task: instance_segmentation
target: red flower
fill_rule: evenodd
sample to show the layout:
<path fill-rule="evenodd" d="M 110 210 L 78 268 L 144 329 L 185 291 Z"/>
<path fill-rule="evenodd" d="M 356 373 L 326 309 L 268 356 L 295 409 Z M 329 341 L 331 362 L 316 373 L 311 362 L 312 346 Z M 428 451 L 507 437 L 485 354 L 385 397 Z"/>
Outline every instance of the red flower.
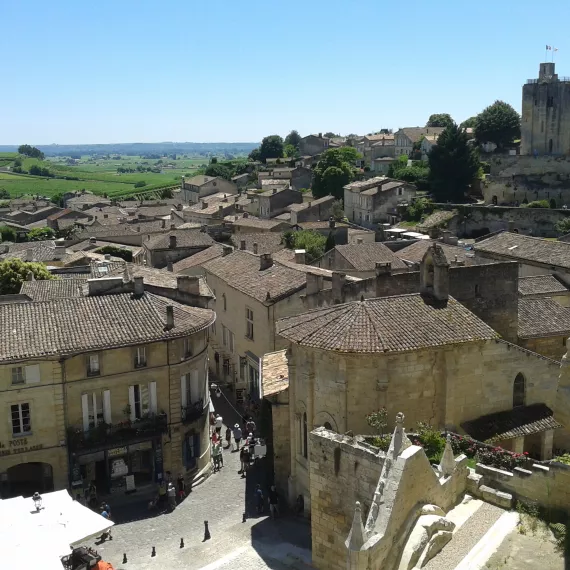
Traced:
<path fill-rule="evenodd" d="M 523 452 L 523 455 L 528 456 L 528 452 Z"/>

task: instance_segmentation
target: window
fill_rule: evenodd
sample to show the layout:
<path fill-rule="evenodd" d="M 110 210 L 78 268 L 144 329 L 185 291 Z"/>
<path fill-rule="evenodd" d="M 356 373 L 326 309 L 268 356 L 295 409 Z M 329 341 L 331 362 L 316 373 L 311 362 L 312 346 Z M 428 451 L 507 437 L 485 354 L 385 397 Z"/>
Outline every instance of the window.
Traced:
<path fill-rule="evenodd" d="M 398 196 L 402 196 L 403 194 L 403 188 L 398 188 Z"/>
<path fill-rule="evenodd" d="M 146 358 L 146 349 L 143 345 L 143 347 L 138 347 L 136 348 L 135 357 L 135 368 L 145 367 L 147 363 Z"/>
<path fill-rule="evenodd" d="M 308 435 L 307 416 L 306 411 L 304 414 L 303 412 L 302 423 L 302 449 L 303 455 L 306 459 L 308 456 Z"/>
<path fill-rule="evenodd" d="M 234 353 L 234 342 L 235 338 L 234 334 L 230 331 L 228 329 L 229 345 L 229 349 L 232 354 Z"/>
<path fill-rule="evenodd" d="M 152 382 L 147 385 L 143 384 L 137 384 L 129 386 L 129 396 L 130 416 L 131 422 L 142 418 L 146 415 L 153 412 L 149 405 L 149 392 L 154 396 L 153 408 L 156 408 L 156 383 Z M 154 383 L 154 388 L 150 385 Z"/>
<path fill-rule="evenodd" d="M 227 309 L 227 305 L 225 292 L 223 295 L 222 293 L 223 310 L 226 311 Z"/>
<path fill-rule="evenodd" d="M 95 376 L 100 374 L 99 357 L 98 353 L 97 354 L 89 355 L 88 359 L 88 363 L 87 376 Z"/>
<path fill-rule="evenodd" d="M 516 377 L 514 381 L 513 390 L 513 408 L 519 407 L 525 405 L 525 378 L 520 372 Z"/>
<path fill-rule="evenodd" d="M 222 327 L 222 344 L 225 346 L 229 345 L 228 344 L 228 330 L 223 324 Z"/>
<path fill-rule="evenodd" d="M 25 382 L 24 370 L 23 367 L 13 367 L 12 370 L 12 383 L 13 385 L 18 384 L 24 384 Z"/>
<path fill-rule="evenodd" d="M 26 402 L 21 404 L 17 404 L 11 405 L 12 434 L 15 436 L 27 434 L 31 432 L 30 405 Z"/>
<path fill-rule="evenodd" d="M 192 346 L 191 339 L 189 338 L 184 338 L 183 341 L 183 357 L 186 358 L 192 356 Z"/>
<path fill-rule="evenodd" d="M 250 339 L 251 340 L 253 340 L 254 336 L 253 310 L 250 309 L 246 307 L 246 337 Z"/>
<path fill-rule="evenodd" d="M 102 423 L 111 424 L 111 399 L 109 390 L 106 390 L 100 393 L 87 393 L 82 395 L 82 406 L 83 426 L 85 432 L 91 429 Z"/>

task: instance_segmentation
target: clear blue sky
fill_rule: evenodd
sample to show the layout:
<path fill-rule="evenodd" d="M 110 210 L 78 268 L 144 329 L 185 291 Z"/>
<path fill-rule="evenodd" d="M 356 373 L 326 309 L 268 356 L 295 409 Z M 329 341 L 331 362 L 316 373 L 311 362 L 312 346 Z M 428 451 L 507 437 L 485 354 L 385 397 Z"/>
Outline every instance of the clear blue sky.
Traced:
<path fill-rule="evenodd" d="M 297 129 L 302 135 L 322 131 L 362 134 L 383 128 L 423 125 L 432 112 L 448 112 L 459 122 L 497 99 L 504 99 L 520 111 L 521 86 L 526 79 L 536 77 L 548 43 L 559 48 L 555 58 L 559 75 L 570 75 L 570 0 L 490 0 L 409 0 L 403 3 L 386 0 L 262 0 L 95 0 L 28 0 L 24 3 L 6 0 L 2 5 L 2 31 L 0 35 L 0 144 L 21 144 L 187 141 L 258 141 L 265 135 Z"/>

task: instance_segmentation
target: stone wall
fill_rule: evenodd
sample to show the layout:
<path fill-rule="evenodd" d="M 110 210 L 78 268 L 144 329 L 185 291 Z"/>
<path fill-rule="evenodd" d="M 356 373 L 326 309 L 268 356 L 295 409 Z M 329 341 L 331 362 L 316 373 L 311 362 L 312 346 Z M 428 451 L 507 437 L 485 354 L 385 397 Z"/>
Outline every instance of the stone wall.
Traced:
<path fill-rule="evenodd" d="M 310 434 L 310 487 L 312 511 L 311 522 L 313 563 L 315 567 L 330 570 L 346 570 L 346 548 L 344 542 L 350 530 L 355 502 L 360 500 L 364 513 L 368 512 L 384 462 L 384 453 L 354 438 L 337 434 L 320 427 Z"/>
<path fill-rule="evenodd" d="M 570 465 L 552 462 L 548 464 L 533 464 L 530 469 L 516 468 L 512 471 L 501 470 L 485 465 L 477 464 L 476 473 L 482 476 L 481 484 L 512 494 L 515 500 L 536 504 L 547 509 L 559 510 L 570 514 Z"/>
<path fill-rule="evenodd" d="M 560 360 L 566 352 L 566 336 L 552 336 L 548 337 L 541 337 L 524 339 L 519 337 L 518 344 L 521 346 L 529 350 L 555 360 Z"/>
<path fill-rule="evenodd" d="M 281 496 L 286 496 L 288 491 L 288 476 L 290 468 L 291 452 L 290 429 L 289 406 L 289 390 L 285 391 L 270 397 L 272 416 L 272 431 L 273 453 L 275 484 Z"/>

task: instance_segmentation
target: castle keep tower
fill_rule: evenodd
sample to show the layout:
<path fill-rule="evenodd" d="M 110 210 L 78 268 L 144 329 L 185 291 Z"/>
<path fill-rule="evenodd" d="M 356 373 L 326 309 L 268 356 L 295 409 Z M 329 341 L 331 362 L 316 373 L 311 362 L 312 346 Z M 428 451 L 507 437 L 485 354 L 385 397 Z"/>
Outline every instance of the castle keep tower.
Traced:
<path fill-rule="evenodd" d="M 559 78 L 555 71 L 555 64 L 552 62 L 540 63 L 539 75 L 538 79 L 529 79 L 523 87 L 521 131 L 521 154 L 532 155 L 535 151 L 538 155 L 551 154 L 555 155 L 570 154 L 570 77 Z"/>

